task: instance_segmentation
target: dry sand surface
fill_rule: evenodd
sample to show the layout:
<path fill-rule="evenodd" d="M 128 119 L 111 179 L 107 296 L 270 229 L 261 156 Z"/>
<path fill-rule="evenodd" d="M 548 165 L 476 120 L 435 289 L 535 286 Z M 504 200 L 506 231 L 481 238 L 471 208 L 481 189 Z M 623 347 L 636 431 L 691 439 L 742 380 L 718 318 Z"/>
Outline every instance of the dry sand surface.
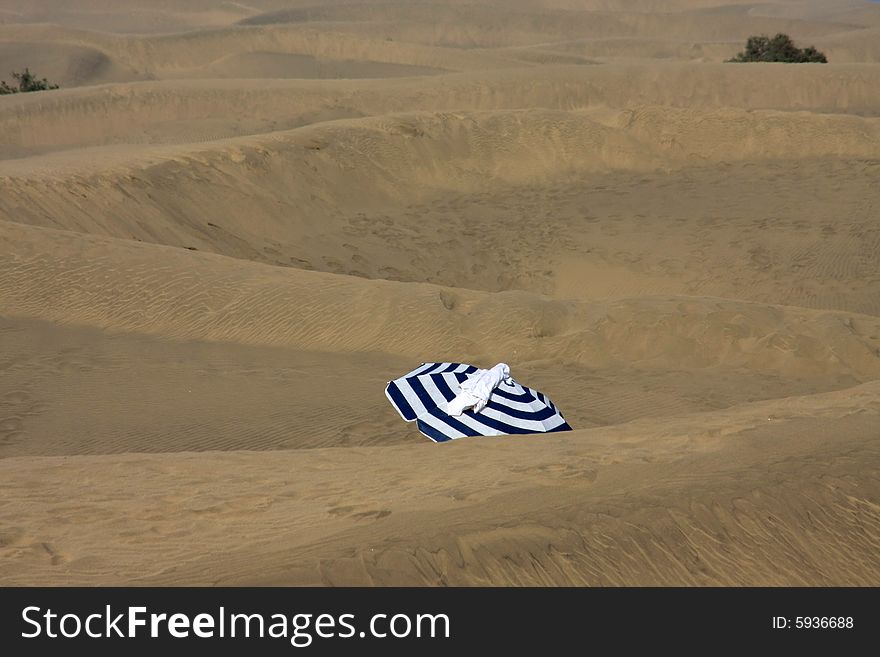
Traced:
<path fill-rule="evenodd" d="M 27 66 L 63 89 L 0 97 L 0 584 L 880 585 L 880 4 L 851 0 L 752 2 L 724 0 L 434 0 L 418 1 L 0 0 L 0 77 Z M 576 431 L 564 434 L 462 440 L 436 446 L 399 418 L 382 393 L 386 381 L 431 360 L 511 365 L 514 377 L 551 395 Z M 829 65 L 726 64 L 748 35 L 782 31 L 829 54 Z"/>

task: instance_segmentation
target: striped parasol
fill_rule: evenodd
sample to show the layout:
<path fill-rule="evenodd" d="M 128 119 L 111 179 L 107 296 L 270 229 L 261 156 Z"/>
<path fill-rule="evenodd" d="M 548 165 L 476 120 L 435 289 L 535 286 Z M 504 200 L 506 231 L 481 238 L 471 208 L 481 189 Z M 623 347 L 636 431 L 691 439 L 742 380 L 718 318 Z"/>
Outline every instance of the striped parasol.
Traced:
<path fill-rule="evenodd" d="M 468 436 L 496 436 L 501 435 L 543 433 L 571 430 L 561 413 L 548 397 L 511 379 L 501 382 L 492 392 L 487 405 L 478 414 L 469 409 L 456 417 L 446 412 L 447 405 L 460 391 L 461 383 L 480 370 L 470 364 L 447 363 L 425 363 L 411 372 L 388 383 L 385 391 L 388 398 L 405 421 L 416 421 L 420 432 L 437 443 Z"/>

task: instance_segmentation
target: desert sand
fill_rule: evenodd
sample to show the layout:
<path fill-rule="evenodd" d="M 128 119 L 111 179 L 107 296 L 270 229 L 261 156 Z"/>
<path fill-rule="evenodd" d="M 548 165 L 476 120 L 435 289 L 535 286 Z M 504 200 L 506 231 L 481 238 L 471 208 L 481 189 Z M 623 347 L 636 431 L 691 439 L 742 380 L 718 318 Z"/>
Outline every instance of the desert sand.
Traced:
<path fill-rule="evenodd" d="M 390 1 L 0 0 L 0 78 L 27 66 L 62 89 L 0 97 L 0 585 L 880 585 L 880 4 L 854 0 L 461 0 Z M 516 379 L 549 394 L 575 430 L 569 433 L 431 442 L 401 420 L 383 394 L 385 383 L 425 361 L 508 362 Z M 828 65 L 728 64 L 749 35 L 780 32 L 827 53 Z"/>

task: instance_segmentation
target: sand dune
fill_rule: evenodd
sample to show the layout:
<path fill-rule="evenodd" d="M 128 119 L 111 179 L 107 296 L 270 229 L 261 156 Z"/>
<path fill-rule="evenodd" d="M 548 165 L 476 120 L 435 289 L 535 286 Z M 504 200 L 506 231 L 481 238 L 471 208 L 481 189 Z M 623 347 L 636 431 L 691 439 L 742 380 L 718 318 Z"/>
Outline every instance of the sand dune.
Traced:
<path fill-rule="evenodd" d="M 511 7 L 506 4 L 501 12 L 496 5 L 453 5 L 392 2 L 388 3 L 366 3 L 313 6 L 271 12 L 242 19 L 241 25 L 321 24 L 328 26 L 344 26 L 347 31 L 365 32 L 378 36 L 393 35 L 394 39 L 433 45 L 469 48 L 493 48 L 540 43 L 550 40 L 576 39 L 581 40 L 652 37 L 661 36 L 673 40 L 689 39 L 694 41 L 743 39 L 755 32 L 787 32 L 798 38 L 809 38 L 852 29 L 857 26 L 846 23 L 837 24 L 826 20 L 819 22 L 749 15 L 744 7 L 725 12 L 724 21 L 718 21 L 718 11 L 691 10 L 673 13 L 630 11 L 619 8 L 615 11 L 575 11 L 543 7 Z"/>
<path fill-rule="evenodd" d="M 790 365 L 798 372 L 840 372 L 869 378 L 880 373 L 878 322 L 873 316 L 766 306 L 722 299 L 682 297 L 631 299 L 586 304 L 512 291 L 500 294 L 382 281 L 365 281 L 353 277 L 272 267 L 171 248 L 4 224 L 3 282 L 0 303 L 8 315 L 190 339 L 228 340 L 236 343 L 275 345 L 336 352 L 388 352 L 415 357 L 427 351 L 445 359 L 457 353 L 495 357 L 517 347 L 526 361 L 559 356 L 574 364 L 638 362 L 697 367 L 727 364 L 762 371 Z M 503 337 L 496 323 L 505 317 Z M 52 253 L 66 254 L 63 258 L 50 258 Z"/>
<path fill-rule="evenodd" d="M 573 111 L 529 110 L 482 112 L 422 112 L 340 120 L 249 138 L 219 141 L 210 145 L 179 145 L 138 149 L 112 148 L 90 151 L 103 154 L 100 159 L 75 165 L 76 153 L 71 152 L 1 163 L 0 170 L 8 185 L 17 180 L 63 179 L 65 175 L 87 176 L 96 172 L 113 174 L 147 169 L 161 162 L 173 164 L 182 160 L 228 161 L 245 175 L 254 175 L 248 154 L 258 154 L 268 160 L 285 159 L 285 170 L 304 174 L 315 167 L 351 168 L 359 157 L 365 160 L 357 175 L 374 184 L 380 176 L 406 177 L 430 185 L 462 189 L 479 187 L 473 176 L 499 182 L 517 182 L 599 170 L 650 170 L 675 168 L 702 163 L 734 162 L 748 160 L 795 160 L 805 158 L 845 158 L 869 160 L 876 157 L 880 118 L 868 117 L 726 109 L 705 111 L 643 105 L 634 109 L 599 108 Z M 499 135 L 514 137 L 501 144 Z M 363 153 L 367 144 L 377 152 Z M 522 155 L 532 153 L 531 162 Z"/>
<path fill-rule="evenodd" d="M 261 4 L 261 0 L 255 0 L 248 5 L 231 1 L 216 2 L 211 0 L 136 0 L 67 0 L 61 4 L 53 0 L 0 0 L 0 14 L 5 24 L 22 24 L 49 23 L 84 29 L 99 29 L 107 32 L 130 33 L 156 33 L 227 25 L 260 10 L 252 7 Z"/>
<path fill-rule="evenodd" d="M 749 34 L 785 32 L 829 49 L 835 62 L 876 61 L 873 14 L 860 6 L 834 5 L 841 14 L 818 12 L 816 20 L 790 17 L 787 12 L 753 11 L 746 5 L 682 4 L 658 12 L 634 6 L 625 10 L 613 3 L 600 3 L 587 7 L 557 7 L 553 3 L 483 4 L 404 2 L 308 3 L 259 13 L 260 6 L 231 3 L 161 3 L 116 6 L 112 3 L 78 3 L 60 12 L 54 4 L 32 6 L 14 2 L 6 10 L 9 20 L 0 24 L 0 49 L 14 66 L 38 65 L 64 87 L 127 80 L 197 78 L 381 77 L 441 70 L 467 71 L 547 62 L 624 61 L 662 58 L 719 62 L 733 55 Z M 858 18 L 846 20 L 852 10 L 859 9 Z M 518 54 L 504 49 L 529 47 Z"/>
<path fill-rule="evenodd" d="M 72 44 L 47 44 L 36 42 L 0 43 L 0 55 L 4 68 L 0 74 L 0 78 L 12 83 L 11 72 L 28 68 L 46 78 L 66 86 L 73 86 L 148 79 L 148 77 L 114 61 L 100 49 Z"/>
<path fill-rule="evenodd" d="M 880 35 L 880 28 L 873 27 L 854 33 L 835 35 L 829 36 L 816 40 L 816 45 L 826 51 L 828 55 L 838 61 L 870 62 L 875 63 L 880 61 L 880 44 L 877 39 Z"/>
<path fill-rule="evenodd" d="M 385 37 L 321 30 L 306 26 L 276 26 L 238 27 L 151 36 L 116 35 L 57 26 L 37 24 L 0 28 L 0 43 L 11 51 L 15 46 L 26 48 L 35 43 L 48 43 L 58 50 L 54 69 L 60 73 L 71 68 L 78 61 L 67 51 L 77 48 L 100 53 L 118 70 L 130 70 L 130 80 L 216 77 L 223 61 L 232 56 L 239 57 L 257 54 L 296 55 L 327 60 L 327 77 L 341 77 L 345 69 L 334 71 L 330 63 L 337 61 L 347 62 L 350 67 L 357 61 L 433 69 L 472 70 L 510 65 L 511 61 L 501 54 L 398 42 Z M 64 87 L 104 82 L 99 78 L 78 78 L 68 73 L 56 79 Z M 291 77 L 296 72 L 278 76 L 279 67 L 276 63 L 267 70 L 251 67 L 257 77 Z M 374 65 L 373 77 L 381 77 L 381 70 Z M 236 71 L 232 69 L 230 76 L 235 77 Z M 244 72 L 239 65 L 238 75 Z"/>
<path fill-rule="evenodd" d="M 799 2 L 766 4 L 748 7 L 748 13 L 753 16 L 766 16 L 796 18 L 812 20 L 830 20 L 835 22 L 866 26 L 876 25 L 880 17 L 880 8 L 875 4 L 862 2 L 858 0 L 807 0 Z"/>
<path fill-rule="evenodd" d="M 877 118 L 769 111 L 691 110 L 643 106 L 640 110 L 536 111 L 425 113 L 329 122 L 255 138 L 220 141 L 207 145 L 91 149 L 85 159 L 78 150 L 0 163 L 5 193 L 0 200 L 0 217 L 8 221 L 184 247 L 271 264 L 381 279 L 433 283 L 492 291 L 514 288 L 589 299 L 647 293 L 729 296 L 764 302 L 876 313 L 879 281 L 870 263 L 880 238 L 870 216 L 880 128 Z M 791 204 L 810 194 L 815 204 L 806 209 Z M 486 222 L 479 232 L 468 226 L 467 216 Z M 754 215 L 755 202 L 773 217 Z M 475 266 L 480 253 L 496 256 Z M 547 223 L 534 232 L 535 216 Z"/>
<path fill-rule="evenodd" d="M 721 414 L 639 422 L 548 438 L 505 438 L 450 445 L 442 455 L 416 444 L 385 448 L 300 450 L 268 454 L 240 453 L 13 458 L 0 461 L 5 501 L 2 579 L 8 583 L 91 583 L 104 580 L 133 584 L 404 584 L 781 585 L 861 584 L 877 580 L 876 539 L 878 528 L 876 471 L 863 467 L 878 460 L 876 435 L 880 395 L 874 383 L 856 389 L 770 404 L 758 403 Z M 90 482 L 74 500 L 68 492 L 77 480 Z"/>
<path fill-rule="evenodd" d="M 789 396 L 797 390 L 836 389 L 880 377 L 880 321 L 877 317 L 693 297 L 653 297 L 589 303 L 555 300 L 522 293 L 490 294 L 435 286 L 360 280 L 352 277 L 271 267 L 165 247 L 5 224 L 0 307 L 18 344 L 17 357 L 3 366 L 30 379 L 11 401 L 45 407 L 34 420 L 24 408 L 7 430 L 5 455 L 298 447 L 338 443 L 340 433 L 356 444 L 403 442 L 408 433 L 375 389 L 427 353 L 440 360 L 493 361 L 512 353 L 523 363 L 536 363 L 534 376 L 560 388 L 560 403 L 589 395 L 594 401 L 583 420 L 587 424 L 606 424 L 606 416 L 664 415 L 686 406 L 691 410 L 719 407 L 719 399 L 743 399 L 729 388 L 748 388 L 747 400 Z M 23 425 L 52 426 L 58 412 L 45 409 L 49 402 L 70 404 L 71 392 L 64 379 L 78 378 L 86 428 L 66 431 L 89 436 L 77 441 L 24 441 Z M 229 394 L 237 394 L 236 379 L 254 391 L 263 385 L 273 392 L 257 395 L 253 413 L 273 425 L 272 433 L 260 434 L 261 423 L 235 421 L 234 437 L 218 438 L 214 425 L 225 418 Z M 180 416 L 167 416 L 144 432 L 125 429 L 136 409 L 146 417 L 178 394 L 185 397 Z M 642 389 L 646 379 L 676 381 L 686 372 L 693 388 L 654 397 Z M 379 414 L 389 438 L 357 430 L 358 407 Z M 55 323 L 97 328 L 114 335 L 112 349 L 96 352 L 88 346 L 96 334 L 83 328 L 51 329 Z M 119 423 L 109 418 L 94 428 L 94 408 L 113 403 L 128 409 Z M 327 387 L 310 385 L 307 393 L 294 401 L 284 401 L 298 376 L 327 382 Z M 178 371 L 173 388 L 153 386 L 168 366 Z M 321 416 L 321 430 L 277 424 Z M 171 347 L 134 335 L 187 340 L 189 346 Z M 227 357 L 215 341 L 234 344 L 236 358 Z M 52 336 L 37 339 L 15 336 L 15 330 Z M 338 413 L 333 409 L 340 390 L 347 390 Z M 46 341 L 66 346 L 44 354 Z M 173 358 L 197 348 L 200 358 Z M 628 407 L 630 397 L 644 396 L 638 408 Z M 278 353 L 294 367 L 292 373 L 280 364 Z M 204 377 L 211 370 L 225 373 L 223 379 Z M 137 362 L 143 352 L 152 353 L 147 365 Z M 598 396 L 595 387 L 601 380 L 606 391 Z M 106 385 L 117 378 L 134 383 Z M 584 372 L 573 383 L 572 371 Z M 205 365 L 207 355 L 219 363 Z M 132 368 L 145 374 L 131 378 Z M 356 354 L 389 354 L 382 358 Z"/>
<path fill-rule="evenodd" d="M 322 79 L 344 78 L 348 79 L 398 77 L 437 74 L 444 71 L 436 68 L 362 60 L 321 60 L 309 55 L 273 53 L 269 52 L 250 52 L 221 58 L 203 69 L 194 71 L 196 77 L 239 78 L 267 78 Z"/>
<path fill-rule="evenodd" d="M 32 94 L 6 98 L 0 106 L 0 129 L 6 137 L 0 147 L 0 157 L 8 158 L 71 147 L 126 143 L 187 143 L 284 130 L 329 120 L 404 111 L 453 110 L 484 110 L 539 108 L 566 110 L 606 107 L 632 109 L 651 104 L 700 110 L 730 108 L 876 115 L 880 102 L 880 71 L 875 67 L 836 65 L 791 68 L 780 65 L 755 67 L 725 65 L 656 65 L 543 66 L 541 78 L 535 81 L 532 68 L 435 76 L 422 80 L 318 81 L 314 80 L 228 81 L 211 80 L 154 82 L 60 90 L 52 94 Z"/>
<path fill-rule="evenodd" d="M 880 5 L 852 0 L 755 3 L 719 0 L 206 1 L 0 0 L 0 57 L 8 69 L 28 67 L 64 88 L 0 98 L 0 584 L 645 585 L 877 585 L 880 580 L 880 455 L 876 438 L 880 405 L 880 66 Z M 385 382 L 427 360 L 510 364 L 517 379 L 552 396 L 575 432 L 433 444 L 400 419 L 382 393 Z M 781 31 L 828 52 L 829 65 L 727 65 L 748 35 Z"/>

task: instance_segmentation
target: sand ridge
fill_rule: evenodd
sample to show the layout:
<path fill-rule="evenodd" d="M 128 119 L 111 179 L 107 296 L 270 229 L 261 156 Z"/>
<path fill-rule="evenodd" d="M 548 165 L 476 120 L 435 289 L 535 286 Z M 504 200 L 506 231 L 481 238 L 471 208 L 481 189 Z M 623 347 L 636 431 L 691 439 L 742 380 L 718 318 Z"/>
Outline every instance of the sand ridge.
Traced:
<path fill-rule="evenodd" d="M 596 108 L 636 109 L 647 105 L 704 111 L 725 109 L 798 111 L 873 116 L 878 103 L 877 67 L 837 64 L 817 68 L 771 65 L 754 68 L 718 64 L 694 65 L 672 63 L 587 66 L 546 65 L 537 81 L 531 67 L 459 73 L 404 80 L 200 80 L 148 82 L 65 89 L 52 94 L 25 94 L 5 98 L 0 108 L 0 122 L 6 135 L 0 155 L 8 158 L 60 149 L 110 144 L 190 143 L 283 130 L 340 118 L 351 118 L 407 111 L 470 110 L 480 111 L 537 108 L 566 111 Z"/>
<path fill-rule="evenodd" d="M 852 0 L 765 3 L 713 0 L 330 1 L 284 0 L 221 3 L 193 0 L 30 2 L 0 0 L 0 58 L 15 70 L 28 66 L 64 88 L 0 99 L 0 584 L 115 585 L 876 585 L 879 581 L 880 231 L 880 90 L 880 5 Z M 510 364 L 517 379 L 550 395 L 575 432 L 432 444 L 401 420 L 382 394 L 386 382 L 426 360 Z M 829 65 L 725 65 L 750 34 L 780 31 L 828 52 Z"/>

